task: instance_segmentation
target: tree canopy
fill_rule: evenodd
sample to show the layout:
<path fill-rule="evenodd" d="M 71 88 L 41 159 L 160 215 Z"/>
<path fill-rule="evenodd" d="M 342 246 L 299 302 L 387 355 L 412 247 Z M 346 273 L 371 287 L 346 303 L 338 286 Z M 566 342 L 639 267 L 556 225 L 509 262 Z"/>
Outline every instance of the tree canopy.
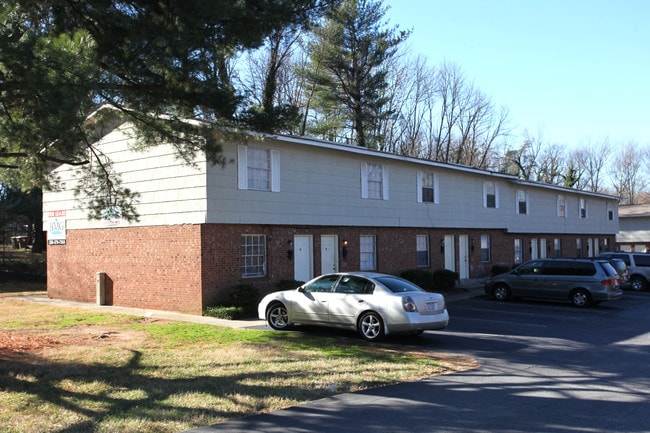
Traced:
<path fill-rule="evenodd" d="M 136 126 L 141 145 L 154 145 L 163 141 L 173 144 L 181 157 L 190 160 L 197 151 L 204 151 L 211 163 L 224 163 L 219 143 L 226 128 L 234 126 L 243 99 L 229 80 L 226 60 L 237 51 L 259 46 L 267 36 L 288 26 L 306 21 L 326 10 L 332 0 L 173 0 L 162 2 L 147 0 L 52 0 L 45 2 L 30 0 L 4 0 L 0 6 L 0 168 L 2 177 L 26 189 L 48 186 L 48 163 L 83 165 L 95 156 L 93 146 L 95 129 L 87 123 L 87 116 L 100 105 L 108 104 Z M 115 207 L 117 198 L 130 196 L 105 170 L 106 181 L 97 183 L 101 188 L 94 206 Z M 188 118 L 207 122 L 187 122 Z"/>

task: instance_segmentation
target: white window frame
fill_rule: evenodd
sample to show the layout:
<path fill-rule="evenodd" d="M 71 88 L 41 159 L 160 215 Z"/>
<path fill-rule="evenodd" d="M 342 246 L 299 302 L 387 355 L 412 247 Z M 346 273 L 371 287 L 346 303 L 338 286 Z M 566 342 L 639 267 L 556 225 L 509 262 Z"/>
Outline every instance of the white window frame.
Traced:
<path fill-rule="evenodd" d="M 578 258 L 582 258 L 584 254 L 583 251 L 583 242 L 582 238 L 578 238 L 580 237 L 576 238 L 576 257 Z"/>
<path fill-rule="evenodd" d="M 483 181 L 483 208 L 492 208 L 499 209 L 499 184 L 494 181 Z M 494 202 L 495 200 L 494 206 L 488 206 L 488 195 L 494 195 Z M 494 190 L 493 194 L 489 194 L 490 185 L 492 185 Z"/>
<path fill-rule="evenodd" d="M 376 235 L 361 235 L 359 244 L 360 246 L 360 270 L 365 271 L 371 271 L 377 269 L 376 245 Z"/>
<path fill-rule="evenodd" d="M 417 254 L 416 261 L 416 267 L 430 267 L 430 244 L 428 235 L 416 235 L 416 250 Z"/>
<path fill-rule="evenodd" d="M 523 214 L 528 215 L 529 213 L 529 199 L 528 192 L 522 189 L 517 189 L 515 195 L 516 193 L 516 198 L 515 202 L 516 212 L 518 214 Z M 521 202 L 522 204 L 522 197 L 523 199 L 523 203 L 525 207 L 525 212 L 522 213 L 520 207 Z"/>
<path fill-rule="evenodd" d="M 439 177 L 437 173 L 425 172 L 417 171 L 417 180 L 416 184 L 417 190 L 417 203 L 428 203 L 439 204 Z M 433 201 L 424 201 L 424 188 L 433 188 Z M 426 184 L 433 182 L 431 186 Z"/>
<path fill-rule="evenodd" d="M 613 221 L 614 219 L 614 207 L 612 203 L 608 203 L 607 206 L 607 220 L 609 221 Z"/>
<path fill-rule="evenodd" d="M 579 206 L 578 213 L 579 219 L 588 219 L 588 204 L 587 199 L 583 198 L 579 198 Z"/>
<path fill-rule="evenodd" d="M 558 195 L 557 198 L 557 216 L 560 217 L 566 218 L 567 217 L 566 206 L 566 196 L 562 195 Z"/>
<path fill-rule="evenodd" d="M 560 258 L 561 256 L 561 239 L 559 238 L 554 238 L 554 257 L 556 258 Z"/>
<path fill-rule="evenodd" d="M 365 199 L 389 200 L 388 179 L 388 171 L 386 165 L 377 164 L 361 163 L 361 197 Z M 370 195 L 372 190 L 369 186 L 372 181 L 371 176 L 373 173 L 379 173 L 380 177 L 380 187 L 378 190 L 380 196 L 375 197 Z M 372 171 L 377 170 L 379 171 Z"/>
<path fill-rule="evenodd" d="M 266 250 L 266 236 L 262 234 L 242 234 L 241 239 L 242 275 L 243 278 L 262 277 L 266 275 L 266 265 L 267 261 Z"/>
<path fill-rule="evenodd" d="M 514 241 L 514 262 L 515 264 L 519 264 L 523 263 L 523 240 L 520 238 L 515 238 Z"/>
<path fill-rule="evenodd" d="M 261 148 L 255 148 L 243 145 L 238 145 L 238 189 L 243 190 L 252 190 L 263 191 L 280 192 L 280 152 L 276 150 Z M 253 185 L 249 185 L 249 170 L 253 170 L 255 168 L 249 166 L 249 152 L 260 151 L 268 152 L 269 161 L 268 174 L 269 187 L 261 189 L 259 188 L 254 188 Z"/>
<path fill-rule="evenodd" d="M 481 235 L 480 242 L 480 259 L 482 263 L 486 263 L 491 262 L 491 248 L 490 235 Z"/>

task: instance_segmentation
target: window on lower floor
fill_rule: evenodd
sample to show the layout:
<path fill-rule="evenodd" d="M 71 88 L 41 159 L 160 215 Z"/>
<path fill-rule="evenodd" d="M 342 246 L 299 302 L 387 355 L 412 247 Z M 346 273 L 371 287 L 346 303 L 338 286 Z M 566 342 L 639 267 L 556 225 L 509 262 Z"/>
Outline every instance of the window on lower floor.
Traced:
<path fill-rule="evenodd" d="M 491 261 L 490 257 L 491 253 L 490 250 L 490 236 L 488 235 L 482 235 L 481 238 L 481 262 L 489 262 Z"/>
<path fill-rule="evenodd" d="M 264 276 L 266 273 L 266 250 L 265 235 L 242 235 L 241 239 L 242 253 L 242 277 L 251 277 Z"/>
<path fill-rule="evenodd" d="M 554 241 L 554 250 L 555 258 L 560 258 L 561 256 L 561 241 L 559 238 L 555 238 Z"/>
<path fill-rule="evenodd" d="M 376 237 L 373 235 L 361 235 L 360 238 L 360 269 L 365 271 L 370 270 L 376 270 Z"/>
<path fill-rule="evenodd" d="M 523 243 L 522 239 L 515 239 L 514 242 L 514 260 L 515 264 L 519 264 L 522 263 L 523 259 Z"/>
<path fill-rule="evenodd" d="M 580 238 L 576 239 L 576 257 L 581 258 L 583 257 L 583 245 L 582 240 L 583 239 Z"/>
<path fill-rule="evenodd" d="M 430 263 L 429 246 L 429 235 L 416 235 L 417 260 L 417 267 L 428 267 Z"/>

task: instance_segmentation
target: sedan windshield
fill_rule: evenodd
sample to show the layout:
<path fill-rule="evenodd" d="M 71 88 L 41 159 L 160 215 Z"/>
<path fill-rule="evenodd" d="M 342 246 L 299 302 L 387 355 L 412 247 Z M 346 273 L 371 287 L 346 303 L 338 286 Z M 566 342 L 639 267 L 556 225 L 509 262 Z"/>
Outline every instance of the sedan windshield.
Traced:
<path fill-rule="evenodd" d="M 417 291 L 418 292 L 425 292 L 420 287 L 406 280 L 396 277 L 380 277 L 376 279 L 394 293 L 409 292 Z"/>

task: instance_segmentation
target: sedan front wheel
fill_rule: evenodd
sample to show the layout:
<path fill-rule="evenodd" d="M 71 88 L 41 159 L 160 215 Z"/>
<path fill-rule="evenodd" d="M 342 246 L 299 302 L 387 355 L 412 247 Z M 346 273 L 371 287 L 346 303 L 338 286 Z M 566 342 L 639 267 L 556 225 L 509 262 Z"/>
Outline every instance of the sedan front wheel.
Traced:
<path fill-rule="evenodd" d="M 494 287 L 493 291 L 493 295 L 497 301 L 505 301 L 509 299 L 510 299 L 511 295 L 510 289 L 504 284 L 498 284 Z"/>
<path fill-rule="evenodd" d="M 275 330 L 283 330 L 289 327 L 289 319 L 288 312 L 285 306 L 281 303 L 273 303 L 267 310 L 266 316 L 267 322 L 270 327 Z"/>
<path fill-rule="evenodd" d="M 383 338 L 384 334 L 384 330 L 383 321 L 378 313 L 372 312 L 366 312 L 360 317 L 358 324 L 358 332 L 365 340 L 370 341 L 377 341 Z"/>

